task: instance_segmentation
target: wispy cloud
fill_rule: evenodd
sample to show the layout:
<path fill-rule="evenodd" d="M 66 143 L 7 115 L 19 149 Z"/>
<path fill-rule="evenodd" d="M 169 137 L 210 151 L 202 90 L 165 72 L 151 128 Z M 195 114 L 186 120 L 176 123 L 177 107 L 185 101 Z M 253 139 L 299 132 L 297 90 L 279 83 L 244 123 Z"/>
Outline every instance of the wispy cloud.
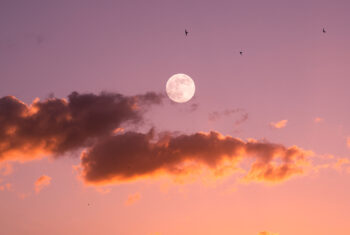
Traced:
<path fill-rule="evenodd" d="M 96 189 L 96 191 L 102 194 L 107 194 L 111 192 L 111 189 L 109 188 L 99 187 L 94 188 Z"/>
<path fill-rule="evenodd" d="M 19 193 L 18 196 L 20 199 L 24 200 L 24 199 L 29 197 L 31 194 L 32 193 Z"/>
<path fill-rule="evenodd" d="M 34 184 L 36 194 L 37 193 L 38 193 L 45 187 L 49 186 L 51 183 L 51 177 L 50 177 L 46 175 L 43 175 L 39 177 Z"/>
<path fill-rule="evenodd" d="M 264 232 L 259 232 L 258 235 L 280 235 L 277 233 L 270 232 L 266 231 L 262 231 Z"/>
<path fill-rule="evenodd" d="M 315 123 L 320 123 L 324 122 L 324 119 L 320 117 L 316 117 L 314 120 Z"/>
<path fill-rule="evenodd" d="M 124 204 L 128 206 L 133 204 L 135 203 L 141 199 L 141 197 L 140 193 L 136 193 L 134 194 L 130 194 L 125 202 L 126 203 Z"/>
<path fill-rule="evenodd" d="M 288 120 L 280 120 L 282 121 L 275 122 L 271 122 L 270 125 L 272 127 L 278 129 L 284 128 L 287 124 Z"/>
<path fill-rule="evenodd" d="M 241 124 L 247 120 L 248 118 L 248 113 L 243 109 L 238 108 L 236 109 L 228 109 L 221 111 L 216 111 L 209 113 L 209 115 L 208 117 L 210 121 L 216 121 L 222 118 L 223 117 L 228 117 L 232 115 L 237 115 L 237 116 L 234 122 L 237 125 Z"/>
<path fill-rule="evenodd" d="M 1 163 L 0 161 L 0 174 L 4 176 L 10 175 L 13 171 L 13 167 L 12 164 L 11 164 L 8 162 L 3 162 Z"/>
<path fill-rule="evenodd" d="M 6 191 L 4 190 L 11 191 L 12 191 L 12 187 L 13 188 L 11 183 L 7 183 L 3 185 L 0 185 L 0 191 Z"/>

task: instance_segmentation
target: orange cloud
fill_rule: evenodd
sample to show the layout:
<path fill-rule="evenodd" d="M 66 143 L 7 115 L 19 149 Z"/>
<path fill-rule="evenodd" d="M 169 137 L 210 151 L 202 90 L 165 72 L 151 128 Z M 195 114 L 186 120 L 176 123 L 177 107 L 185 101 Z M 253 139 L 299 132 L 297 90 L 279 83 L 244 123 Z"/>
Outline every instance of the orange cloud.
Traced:
<path fill-rule="evenodd" d="M 5 191 L 3 190 L 12 191 L 12 184 L 11 183 L 7 183 L 3 185 L 0 185 L 0 191 Z"/>
<path fill-rule="evenodd" d="M 18 197 L 23 200 L 31 195 L 31 193 L 22 193 L 18 194 Z"/>
<path fill-rule="evenodd" d="M 52 178 L 46 175 L 43 175 L 39 177 L 34 184 L 35 188 L 35 192 L 38 193 L 45 187 L 49 186 L 51 182 L 51 180 Z"/>
<path fill-rule="evenodd" d="M 119 127 L 117 128 L 113 131 L 113 134 L 116 134 L 124 132 L 124 128 Z"/>
<path fill-rule="evenodd" d="M 128 206 L 133 204 L 140 200 L 141 196 L 140 193 L 137 193 L 129 195 L 126 201 L 125 200 L 125 205 L 127 205 Z"/>
<path fill-rule="evenodd" d="M 266 231 L 262 231 L 264 232 L 259 232 L 258 235 L 280 235 L 277 233 L 268 232 Z"/>
<path fill-rule="evenodd" d="M 347 158 L 338 158 L 336 162 L 333 166 L 335 169 L 342 169 L 343 166 L 348 165 L 350 164 L 350 160 Z"/>
<path fill-rule="evenodd" d="M 324 121 L 324 119 L 319 117 L 316 117 L 314 120 L 315 123 L 320 123 Z"/>
<path fill-rule="evenodd" d="M 203 169 L 207 169 L 215 174 L 221 175 L 225 173 L 224 168 L 228 166 L 230 170 L 246 159 L 252 161 L 251 167 L 245 177 L 245 181 L 269 182 L 278 182 L 286 180 L 295 175 L 299 175 L 304 173 L 304 169 L 308 164 L 308 157 L 312 154 L 295 146 L 287 148 L 282 145 L 265 142 L 251 141 L 245 142 L 239 139 L 229 136 L 224 136 L 217 132 L 203 133 L 201 132 L 190 135 L 184 135 L 174 136 L 170 134 L 157 136 L 157 141 L 153 130 L 145 134 L 133 132 L 128 132 L 115 136 L 108 137 L 83 153 L 81 157 L 81 173 L 83 178 L 87 184 L 99 185 L 123 182 L 148 177 L 156 177 L 161 175 L 182 176 L 186 176 L 200 172 Z"/>
<path fill-rule="evenodd" d="M 270 126 L 277 129 L 284 128 L 286 125 L 288 121 L 289 120 L 283 120 L 276 122 L 277 123 L 272 122 L 271 121 Z"/>

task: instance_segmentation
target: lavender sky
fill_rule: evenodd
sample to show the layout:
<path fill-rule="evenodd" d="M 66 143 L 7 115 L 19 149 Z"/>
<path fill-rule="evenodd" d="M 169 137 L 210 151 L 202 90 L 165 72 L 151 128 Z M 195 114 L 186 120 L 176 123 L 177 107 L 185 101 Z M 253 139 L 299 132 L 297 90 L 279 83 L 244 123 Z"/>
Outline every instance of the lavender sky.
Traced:
<path fill-rule="evenodd" d="M 44 100 L 49 97 L 66 98 L 73 91 L 98 94 L 104 91 L 132 96 L 149 92 L 164 93 L 167 79 L 177 73 L 186 73 L 196 82 L 196 95 L 187 104 L 175 104 L 166 98 L 162 104 L 150 108 L 145 114 L 144 124 L 133 129 L 146 134 L 153 126 L 157 132 L 169 131 L 186 134 L 214 131 L 244 140 L 248 138 L 302 148 L 314 152 L 313 168 L 310 172 L 273 185 L 258 182 L 244 183 L 231 176 L 216 180 L 210 178 L 181 181 L 159 178 L 101 186 L 86 186 L 74 167 L 80 164 L 80 152 L 66 153 L 64 157 L 49 156 L 34 161 L 16 162 L 2 161 L 0 180 L 0 234 L 235 234 L 246 235 L 269 231 L 271 235 L 350 234 L 348 220 L 350 213 L 349 168 L 347 161 L 350 151 L 347 139 L 350 135 L 349 89 L 350 85 L 350 28 L 350 1 L 297 0 L 293 1 L 79 1 L 18 1 L 2 0 L 0 6 L 0 97 L 11 95 L 29 105 L 37 98 Z M 345 164 L 335 165 L 341 158 Z M 188 37 L 183 33 L 186 28 L 189 32 Z"/>

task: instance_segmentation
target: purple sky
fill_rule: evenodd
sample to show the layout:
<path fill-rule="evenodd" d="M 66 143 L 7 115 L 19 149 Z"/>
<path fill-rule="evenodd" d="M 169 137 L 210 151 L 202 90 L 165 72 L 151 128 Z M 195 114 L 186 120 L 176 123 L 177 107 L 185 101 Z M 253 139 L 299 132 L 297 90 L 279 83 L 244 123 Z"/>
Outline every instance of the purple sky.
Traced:
<path fill-rule="evenodd" d="M 171 104 L 167 100 L 163 106 L 153 108 L 147 114 L 147 122 L 142 131 L 154 126 L 159 131 L 177 131 L 187 133 L 213 130 L 244 139 L 248 138 L 265 139 L 288 146 L 296 145 L 321 155 L 330 154 L 340 157 L 347 157 L 350 153 L 345 141 L 350 134 L 349 118 L 350 54 L 350 1 L 299 0 L 233 1 L 41 1 L 21 1 L 1 0 L 0 5 L 0 97 L 12 95 L 29 104 L 37 97 L 44 100 L 51 94 L 63 99 L 73 91 L 98 93 L 102 91 L 117 92 L 127 95 L 134 95 L 149 91 L 164 92 L 167 79 L 177 73 L 184 73 L 192 77 L 196 85 L 195 98 L 186 104 Z M 78 163 L 77 158 L 59 159 L 55 164 L 47 160 L 16 165 L 14 174 L 8 176 L 8 181 L 27 192 L 32 186 L 32 181 L 45 172 L 56 178 L 57 185 L 39 208 L 43 211 L 53 197 L 56 204 L 69 202 L 69 196 L 62 196 L 62 202 L 55 193 L 63 189 L 71 193 L 74 202 L 93 198 L 101 203 L 100 195 L 86 190 L 71 172 L 71 166 Z M 21 210 L 26 211 L 33 209 L 31 205 L 22 205 L 26 210 L 17 205 L 18 198 L 0 192 L 0 211 L 4 210 L 10 214 L 6 228 L 8 232 L 20 233 L 27 230 L 16 230 L 11 224 Z M 115 188 L 106 201 L 124 200 L 129 189 L 133 192 L 145 190 L 145 201 L 152 203 L 151 195 L 158 194 L 145 186 L 127 185 Z M 242 111 L 222 117 L 215 121 L 209 121 L 209 113 L 241 108 Z M 161 224 L 162 213 L 142 229 L 129 234 L 154 233 L 152 223 Z M 349 190 L 343 190 L 348 181 L 348 177 L 331 190 L 340 194 L 350 196 Z M 315 190 L 304 196 L 308 198 L 321 192 L 323 184 L 329 177 L 323 176 L 322 180 L 317 181 Z M 52 206 L 67 230 L 72 227 L 64 218 L 64 211 Z M 268 124 L 285 119 L 289 121 L 285 128 L 273 129 Z M 219 196 L 210 191 L 208 198 L 202 199 L 200 208 L 210 200 L 219 200 Z M 248 114 L 248 119 L 238 125 L 234 124 L 244 112 Z M 205 213 L 215 209 L 219 213 L 226 208 L 221 203 L 217 209 L 204 207 Z M 21 219 L 23 227 L 30 226 L 24 224 L 31 214 L 23 212 Z M 292 230 L 283 225 L 277 229 L 283 235 Z M 244 189 L 239 198 L 249 197 L 251 189 Z M 139 219 L 139 224 L 149 208 L 145 204 Z M 307 190 L 307 185 L 298 186 L 292 185 L 293 190 Z M 336 217 L 340 222 L 345 215 L 336 210 Z M 344 208 L 350 208 L 349 203 L 340 195 Z M 79 233 L 78 225 L 86 224 L 81 221 L 75 221 L 75 231 Z M 188 200 L 196 200 L 200 195 L 196 191 Z M 53 234 L 49 223 L 43 231 Z M 10 205 L 17 208 L 5 209 L 4 199 Z M 107 207 L 101 206 L 95 213 L 102 213 Z M 189 231 L 199 231 L 184 222 Z M 85 213 L 74 207 L 74 215 Z M 108 221 L 102 226 L 112 226 L 114 220 Z M 190 111 L 193 104 L 199 105 L 195 111 Z M 247 200 L 243 204 L 249 207 L 249 203 L 259 203 Z M 323 122 L 315 123 L 316 117 L 322 118 Z M 172 234 L 162 227 L 162 234 Z M 183 35 L 186 28 L 189 32 L 188 36 Z M 327 34 L 322 34 L 322 28 L 327 30 Z M 128 234 L 117 229 L 118 234 Z M 176 199 L 176 193 L 168 197 Z M 263 224 L 257 223 L 258 231 Z M 240 234 L 249 234 L 248 229 Z M 183 212 L 193 210 L 186 207 Z M 345 228 L 346 223 L 338 222 Z M 294 230 L 306 234 L 304 230 Z M 108 210 L 109 215 L 115 212 Z M 325 228 L 319 231 L 330 231 Z M 333 184 L 331 179 L 327 184 Z"/>

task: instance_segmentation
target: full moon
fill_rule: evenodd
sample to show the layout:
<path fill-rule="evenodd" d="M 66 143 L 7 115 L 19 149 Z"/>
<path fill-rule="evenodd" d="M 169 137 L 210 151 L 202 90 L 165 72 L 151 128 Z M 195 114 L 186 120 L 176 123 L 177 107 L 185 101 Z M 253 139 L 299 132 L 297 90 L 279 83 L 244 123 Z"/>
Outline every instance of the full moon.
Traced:
<path fill-rule="evenodd" d="M 172 76 L 171 76 L 167 82 L 166 85 L 166 91 L 169 98 L 175 102 L 180 103 L 184 103 L 188 101 L 194 96 L 195 90 L 195 84 L 193 80 L 188 75 L 184 74 L 176 74 Z"/>

